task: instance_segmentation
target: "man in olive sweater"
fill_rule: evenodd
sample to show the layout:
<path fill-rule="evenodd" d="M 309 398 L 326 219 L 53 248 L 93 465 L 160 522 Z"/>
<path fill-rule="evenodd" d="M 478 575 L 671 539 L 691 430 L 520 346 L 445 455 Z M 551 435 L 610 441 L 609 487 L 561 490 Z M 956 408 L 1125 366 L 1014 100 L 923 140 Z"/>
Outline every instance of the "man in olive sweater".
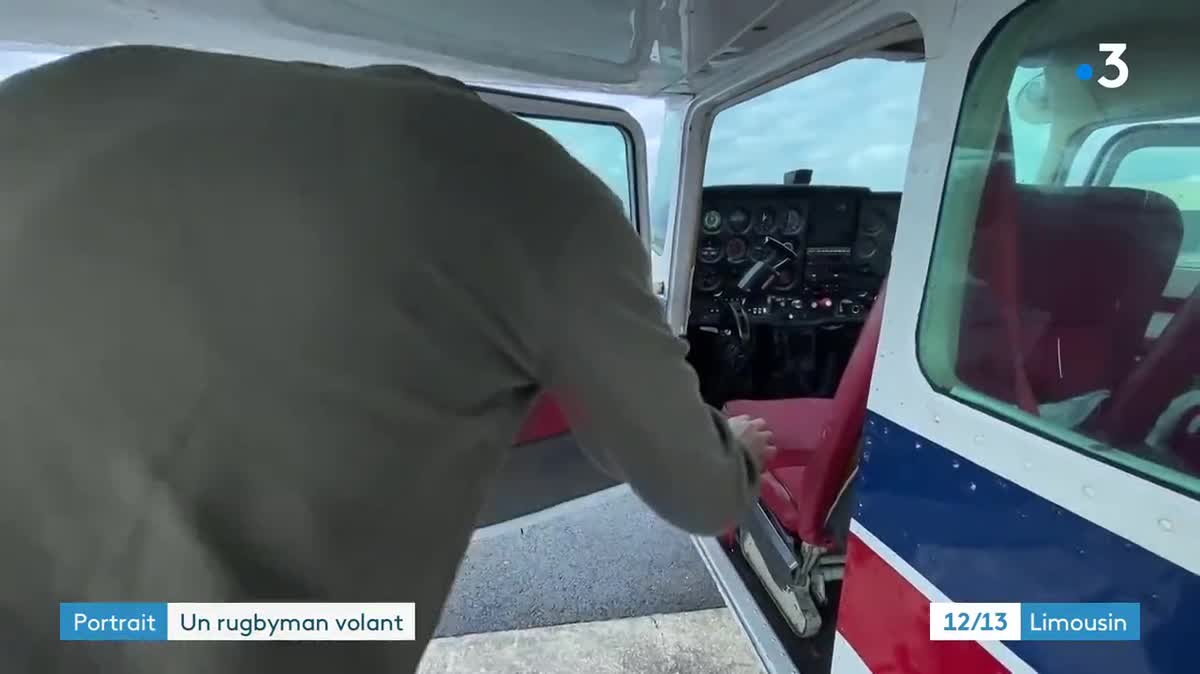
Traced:
<path fill-rule="evenodd" d="M 487 487 L 533 400 L 543 389 L 557 392 L 581 445 L 665 519 L 690 532 L 713 534 L 733 522 L 755 497 L 759 467 L 773 449 L 760 420 L 726 420 L 703 404 L 681 341 L 668 329 L 649 284 L 648 257 L 612 192 L 543 132 L 488 104 L 457 82 L 412 69 L 352 70 L 147 47 L 121 47 L 83 53 L 13 77 L 0 86 L 0 363 L 0 496 L 3 506 L 0 671 L 207 674 L 338 672 L 400 674 L 413 671 L 437 622 Z M 59 601 L 257 601 L 416 602 L 416 643 L 62 643 L 53 618 Z"/>

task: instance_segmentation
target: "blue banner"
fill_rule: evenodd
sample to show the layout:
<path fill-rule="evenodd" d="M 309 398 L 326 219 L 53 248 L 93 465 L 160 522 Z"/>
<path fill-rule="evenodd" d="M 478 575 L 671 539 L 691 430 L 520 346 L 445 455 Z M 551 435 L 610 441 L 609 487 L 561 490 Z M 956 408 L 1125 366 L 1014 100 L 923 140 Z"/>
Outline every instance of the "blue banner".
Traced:
<path fill-rule="evenodd" d="M 67 641 L 167 641 L 168 603 L 123 603 L 60 603 L 60 640 Z"/>
<path fill-rule="evenodd" d="M 1140 622 L 1140 604 L 1134 603 L 1021 603 L 1022 621 L 1021 640 L 1064 641 L 1136 641 L 1141 639 Z"/>

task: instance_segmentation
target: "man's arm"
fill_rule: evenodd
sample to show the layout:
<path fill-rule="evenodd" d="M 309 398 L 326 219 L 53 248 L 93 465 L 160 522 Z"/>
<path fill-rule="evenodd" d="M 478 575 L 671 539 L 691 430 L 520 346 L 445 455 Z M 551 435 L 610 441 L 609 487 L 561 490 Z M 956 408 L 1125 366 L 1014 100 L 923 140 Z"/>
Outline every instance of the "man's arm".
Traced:
<path fill-rule="evenodd" d="M 732 433 L 723 415 L 703 403 L 694 371 L 685 359 L 688 346 L 671 332 L 651 287 L 648 256 L 641 242 L 612 199 L 591 213 L 571 234 L 557 273 L 557 310 L 549 315 L 562 321 L 551 328 L 550 356 L 544 375 L 544 386 L 555 393 L 580 444 L 597 462 L 631 484 L 635 492 L 662 517 L 680 528 L 699 534 L 716 534 L 736 521 L 757 495 L 759 465 Z"/>

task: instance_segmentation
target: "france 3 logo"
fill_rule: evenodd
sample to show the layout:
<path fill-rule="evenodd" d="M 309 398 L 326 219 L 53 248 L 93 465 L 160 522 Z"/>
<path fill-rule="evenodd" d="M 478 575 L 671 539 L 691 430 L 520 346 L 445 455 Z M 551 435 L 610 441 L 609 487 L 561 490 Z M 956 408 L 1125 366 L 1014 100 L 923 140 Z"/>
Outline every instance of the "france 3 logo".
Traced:
<path fill-rule="evenodd" d="M 1122 57 L 1127 47 L 1127 43 L 1100 43 L 1098 47 L 1100 52 L 1107 55 L 1103 64 L 1105 68 L 1112 68 L 1116 71 L 1111 75 L 1105 72 L 1095 81 L 1104 88 L 1115 89 L 1125 84 L 1129 76 L 1129 67 Z M 1095 70 L 1091 64 L 1084 63 L 1076 66 L 1076 75 L 1080 80 L 1089 81 L 1096 75 Z"/>

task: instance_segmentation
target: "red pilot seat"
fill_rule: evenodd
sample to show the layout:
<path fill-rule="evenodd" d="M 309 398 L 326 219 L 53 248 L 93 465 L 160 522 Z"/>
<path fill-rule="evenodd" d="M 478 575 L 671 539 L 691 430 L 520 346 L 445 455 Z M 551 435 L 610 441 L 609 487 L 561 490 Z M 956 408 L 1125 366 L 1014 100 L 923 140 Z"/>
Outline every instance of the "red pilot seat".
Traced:
<path fill-rule="evenodd" d="M 834 397 L 772 400 L 734 400 L 724 406 L 730 416 L 747 415 L 764 419 L 773 432 L 779 452 L 762 476 L 761 500 L 784 528 L 806 542 L 821 547 L 832 547 L 836 543 L 826 529 L 826 519 L 838 495 L 853 471 L 860 436 L 865 420 L 870 381 L 879 340 L 886 282 L 867 315 Z"/>
<path fill-rule="evenodd" d="M 984 209 L 976 235 L 958 345 L 958 377 L 973 388 L 1039 415 L 1039 406 L 1102 391 L 1114 391 L 1137 363 L 1150 317 L 1172 270 L 1181 241 L 1182 223 L 1179 211 L 1167 197 L 1146 190 L 1106 187 L 1039 187 L 1020 185 L 1003 189 L 992 185 L 985 196 L 994 207 Z"/>
<path fill-rule="evenodd" d="M 1147 327 L 1173 269 L 1182 241 L 1183 226 L 1180 211 L 1168 197 L 1147 190 L 1112 187 L 1042 187 L 1014 185 L 993 179 L 985 189 L 983 213 L 977 229 L 960 332 L 957 367 L 959 379 L 975 389 L 1058 423 L 1068 424 L 1109 443 L 1139 453 L 1145 450 L 1146 436 L 1174 398 L 1187 391 L 1200 368 L 1200 352 L 1191 347 L 1200 335 L 1200 296 L 1194 295 L 1180 308 L 1160 337 L 1144 352 Z M 1165 448 L 1181 465 L 1195 467 L 1199 461 L 1192 417 L 1186 412 L 1164 439 Z M 1112 395 L 1080 419 L 1074 412 L 1057 418 L 1050 405 L 1106 392 Z"/>

